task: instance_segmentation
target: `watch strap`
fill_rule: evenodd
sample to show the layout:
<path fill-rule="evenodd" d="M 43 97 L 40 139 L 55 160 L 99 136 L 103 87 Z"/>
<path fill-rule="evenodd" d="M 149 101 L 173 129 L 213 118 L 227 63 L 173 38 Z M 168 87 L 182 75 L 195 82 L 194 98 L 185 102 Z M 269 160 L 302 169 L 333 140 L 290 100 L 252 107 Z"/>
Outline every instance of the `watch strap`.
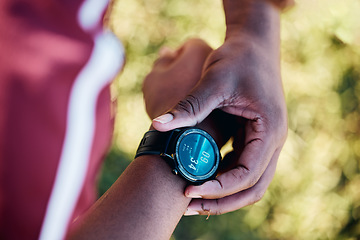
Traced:
<path fill-rule="evenodd" d="M 140 156 L 143 155 L 159 155 L 167 152 L 168 147 L 171 139 L 174 133 L 174 131 L 162 132 L 154 130 L 150 130 L 144 134 L 144 136 L 141 141 L 137 150 L 135 158 Z"/>

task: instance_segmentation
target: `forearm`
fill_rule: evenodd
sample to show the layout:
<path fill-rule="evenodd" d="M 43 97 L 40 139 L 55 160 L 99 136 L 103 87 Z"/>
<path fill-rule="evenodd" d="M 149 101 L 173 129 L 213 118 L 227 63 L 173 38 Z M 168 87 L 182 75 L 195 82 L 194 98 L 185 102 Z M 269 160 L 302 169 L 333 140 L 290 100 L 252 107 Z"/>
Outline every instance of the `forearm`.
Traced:
<path fill-rule="evenodd" d="M 70 239 L 169 239 L 177 224 L 184 213 L 191 199 L 184 197 L 185 181 L 179 177 L 172 174 L 170 168 L 165 161 L 158 156 L 149 156 L 141 156 L 134 160 L 114 184 L 95 204 L 88 212 L 88 213 L 76 222 L 75 231 L 72 232 Z"/>

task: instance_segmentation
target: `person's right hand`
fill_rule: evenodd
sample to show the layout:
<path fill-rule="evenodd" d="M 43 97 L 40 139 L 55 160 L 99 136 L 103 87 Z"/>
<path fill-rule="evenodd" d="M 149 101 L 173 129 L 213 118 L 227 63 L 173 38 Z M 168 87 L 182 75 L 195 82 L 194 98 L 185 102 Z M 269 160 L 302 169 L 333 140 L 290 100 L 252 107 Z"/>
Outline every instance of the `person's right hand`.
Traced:
<path fill-rule="evenodd" d="M 198 186 L 189 186 L 185 192 L 188 197 L 199 198 L 191 202 L 187 215 L 198 214 L 220 214 L 235 210 L 255 202 L 261 199 L 272 179 L 275 171 L 278 157 L 286 138 L 287 132 L 287 120 L 286 109 L 280 74 L 280 69 L 277 49 L 269 49 L 267 45 L 250 35 L 244 34 L 239 36 L 229 37 L 221 47 L 211 53 L 206 62 L 201 79 L 191 92 L 165 114 L 153 120 L 153 126 L 160 131 L 166 131 L 176 128 L 196 125 L 209 115 L 213 110 L 218 108 L 233 116 L 232 121 L 238 122 L 238 126 L 234 128 L 233 135 L 234 139 L 233 150 L 225 157 L 228 167 L 226 171 L 215 179 Z M 229 123 L 223 122 L 224 126 Z"/>

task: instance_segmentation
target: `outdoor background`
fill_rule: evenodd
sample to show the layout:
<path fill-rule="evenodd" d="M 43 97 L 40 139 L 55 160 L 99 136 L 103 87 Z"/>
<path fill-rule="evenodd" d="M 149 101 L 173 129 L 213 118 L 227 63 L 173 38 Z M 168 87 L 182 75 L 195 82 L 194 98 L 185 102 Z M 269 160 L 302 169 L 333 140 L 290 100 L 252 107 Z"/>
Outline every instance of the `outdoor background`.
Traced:
<path fill-rule="evenodd" d="M 263 199 L 254 205 L 222 216 L 212 216 L 208 221 L 205 216 L 184 217 L 175 231 L 172 239 L 181 240 L 204 239 L 208 240 L 253 239 L 360 239 L 360 58 L 360 0 L 328 0 L 324 1 L 302 0 L 293 8 L 282 15 L 282 73 L 289 117 L 289 130 L 288 139 L 281 154 L 275 177 Z M 201 37 L 216 49 L 223 43 L 225 27 L 221 0 L 119 0 L 115 4 L 110 23 L 111 27 L 124 44 L 127 55 L 126 67 L 114 84 L 112 90 L 118 104 L 115 135 L 112 149 L 104 166 L 99 187 L 100 195 L 106 190 L 132 160 L 140 139 L 149 126 L 150 121 L 145 113 L 141 90 L 142 80 L 149 71 L 160 47 L 165 45 L 176 48 L 190 37 Z"/>

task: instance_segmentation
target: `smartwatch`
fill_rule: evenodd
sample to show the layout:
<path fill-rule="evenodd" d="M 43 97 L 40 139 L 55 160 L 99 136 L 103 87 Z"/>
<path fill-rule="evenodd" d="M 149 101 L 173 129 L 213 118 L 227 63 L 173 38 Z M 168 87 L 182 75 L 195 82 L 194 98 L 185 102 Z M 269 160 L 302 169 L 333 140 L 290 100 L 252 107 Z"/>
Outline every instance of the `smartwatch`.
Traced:
<path fill-rule="evenodd" d="M 151 130 L 145 133 L 143 138 L 140 143 L 135 157 L 143 155 L 159 155 L 165 159 L 172 168 L 174 174 L 179 175 L 192 184 L 198 185 L 204 182 L 215 178 L 216 176 L 220 160 L 220 154 L 219 149 L 214 139 L 204 130 L 197 128 L 180 128 L 165 132 Z"/>

